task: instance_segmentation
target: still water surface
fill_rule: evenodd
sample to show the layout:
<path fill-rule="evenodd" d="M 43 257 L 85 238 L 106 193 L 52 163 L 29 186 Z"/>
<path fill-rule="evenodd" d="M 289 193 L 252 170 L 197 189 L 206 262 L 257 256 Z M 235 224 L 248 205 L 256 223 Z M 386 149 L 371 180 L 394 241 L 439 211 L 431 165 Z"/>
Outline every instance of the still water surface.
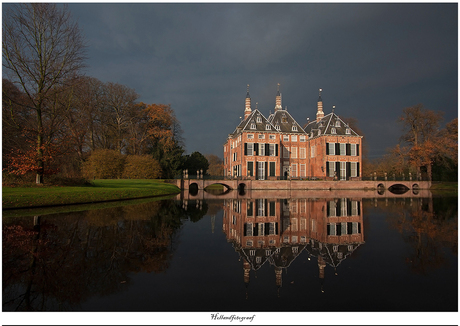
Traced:
<path fill-rule="evenodd" d="M 411 197 L 367 198 L 359 193 L 312 198 L 307 191 L 289 198 L 254 192 L 249 197 L 220 199 L 194 200 L 175 199 L 138 202 L 123 206 L 70 213 L 22 217 L 3 217 L 3 311 L 197 311 L 238 311 L 242 312 L 263 311 L 458 311 L 458 216 L 457 197 Z"/>

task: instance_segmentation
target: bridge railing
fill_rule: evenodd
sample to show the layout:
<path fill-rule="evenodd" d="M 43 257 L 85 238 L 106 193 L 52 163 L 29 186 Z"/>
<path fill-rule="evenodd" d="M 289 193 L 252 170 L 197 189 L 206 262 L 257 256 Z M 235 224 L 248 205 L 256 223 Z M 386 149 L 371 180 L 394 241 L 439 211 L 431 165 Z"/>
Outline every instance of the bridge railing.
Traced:
<path fill-rule="evenodd" d="M 263 179 L 252 176 L 246 176 L 230 177 L 226 176 L 194 175 L 188 175 L 186 179 L 192 179 L 215 180 L 268 180 L 272 181 L 285 180 L 291 180 L 314 181 L 326 181 L 343 180 L 337 177 L 314 176 L 302 177 L 271 176 L 263 178 Z M 372 176 L 352 177 L 347 177 L 345 180 L 352 181 L 429 181 L 429 179 L 425 177 L 421 176 L 417 177 L 414 175 L 370 175 Z M 184 179 L 184 175 L 178 175 L 173 179 Z"/>

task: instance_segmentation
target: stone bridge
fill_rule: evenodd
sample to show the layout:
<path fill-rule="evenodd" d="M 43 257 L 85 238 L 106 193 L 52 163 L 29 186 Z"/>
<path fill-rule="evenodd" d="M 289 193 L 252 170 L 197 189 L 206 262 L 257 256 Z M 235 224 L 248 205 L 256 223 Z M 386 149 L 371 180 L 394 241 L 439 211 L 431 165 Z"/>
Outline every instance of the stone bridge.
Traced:
<path fill-rule="evenodd" d="M 409 197 L 413 196 L 426 197 L 431 197 L 431 193 L 428 189 L 432 186 L 430 181 L 381 181 L 377 180 L 359 181 L 324 181 L 316 180 L 312 181 L 300 180 L 261 180 L 239 179 L 180 179 L 175 180 L 176 184 L 182 191 L 182 197 L 191 199 L 195 197 L 203 197 L 203 199 L 220 198 L 238 198 L 251 196 L 251 193 L 263 191 L 270 195 L 270 198 L 276 198 L 280 196 L 284 198 L 290 198 L 293 196 L 305 196 L 304 191 L 308 191 L 308 197 L 326 197 L 354 196 L 358 191 L 360 197 L 383 197 L 387 198 L 394 197 Z M 218 195 L 202 191 L 207 187 L 216 184 L 222 185 L 228 190 L 237 190 L 235 191 L 228 191 Z"/>
<path fill-rule="evenodd" d="M 386 190 L 392 188 L 406 188 L 411 190 L 430 189 L 431 185 L 431 181 L 420 181 L 416 180 L 406 181 L 382 181 L 378 180 L 358 181 L 346 181 L 298 180 L 262 180 L 240 179 L 176 179 L 176 185 L 182 190 L 186 190 L 191 189 L 202 190 L 211 185 L 218 184 L 223 186 L 230 190 L 245 190 L 249 189 L 254 190 L 279 190 L 283 189 L 304 190 L 366 190 L 377 189 Z"/>

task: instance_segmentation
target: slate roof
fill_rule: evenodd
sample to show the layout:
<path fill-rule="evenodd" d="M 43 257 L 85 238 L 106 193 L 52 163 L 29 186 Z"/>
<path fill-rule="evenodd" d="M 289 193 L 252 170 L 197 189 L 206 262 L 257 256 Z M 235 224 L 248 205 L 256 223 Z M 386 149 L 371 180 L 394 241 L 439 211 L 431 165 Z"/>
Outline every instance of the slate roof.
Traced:
<path fill-rule="evenodd" d="M 234 136 L 244 131 L 251 132 L 268 132 L 272 133 L 277 131 L 273 125 L 268 120 L 258 109 L 254 109 L 251 113 L 245 120 L 241 121 L 239 125 L 236 128 L 234 132 L 230 135 Z M 267 125 L 271 128 L 267 130 Z"/>
<path fill-rule="evenodd" d="M 305 134 L 305 130 L 302 127 L 290 114 L 287 110 L 278 110 L 269 116 L 268 121 L 270 121 L 275 128 L 277 130 L 283 133 Z M 293 125 L 296 128 L 293 131 Z M 278 127 L 279 125 L 279 129 L 277 129 Z"/>
<path fill-rule="evenodd" d="M 310 139 L 323 135 L 336 135 L 359 136 L 356 132 L 351 129 L 339 116 L 333 112 L 326 115 L 318 122 L 315 120 L 311 122 L 304 126 L 304 131 L 308 134 Z M 349 129 L 349 133 L 347 135 L 347 129 Z"/>

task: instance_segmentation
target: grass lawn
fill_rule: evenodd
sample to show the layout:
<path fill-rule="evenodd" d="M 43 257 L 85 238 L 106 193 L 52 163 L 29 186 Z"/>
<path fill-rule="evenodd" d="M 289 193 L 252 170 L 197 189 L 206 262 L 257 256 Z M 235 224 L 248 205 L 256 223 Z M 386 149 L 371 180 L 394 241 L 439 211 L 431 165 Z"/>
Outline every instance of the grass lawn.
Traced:
<path fill-rule="evenodd" d="M 2 208 L 5 209 L 62 205 L 73 204 L 90 203 L 148 197 L 167 195 L 179 193 L 181 191 L 174 185 L 168 184 L 158 180 L 120 180 L 93 180 L 91 186 L 45 186 L 23 187 L 2 187 Z"/>

